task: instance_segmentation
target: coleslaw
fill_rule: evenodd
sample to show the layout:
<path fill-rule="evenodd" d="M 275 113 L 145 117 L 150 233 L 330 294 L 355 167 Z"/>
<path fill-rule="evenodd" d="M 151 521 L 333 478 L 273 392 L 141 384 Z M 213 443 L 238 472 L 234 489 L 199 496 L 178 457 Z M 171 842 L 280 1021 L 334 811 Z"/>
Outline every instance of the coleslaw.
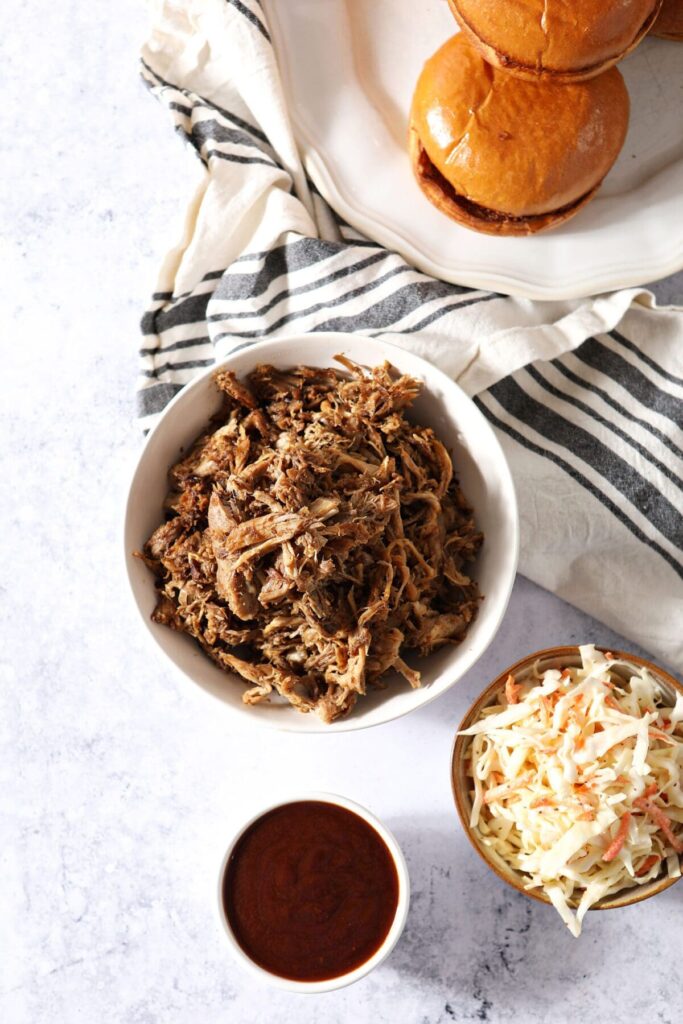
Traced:
<path fill-rule="evenodd" d="M 473 790 L 470 826 L 488 846 L 524 877 L 525 889 L 542 888 L 573 935 L 578 937 L 586 911 L 603 897 L 654 880 L 665 867 L 670 877 L 680 877 L 680 856 L 683 851 L 683 696 L 679 692 L 672 707 L 652 673 L 587 645 L 580 647 L 582 667 L 539 671 L 537 666 L 528 682 L 520 684 L 509 675 L 500 704 L 483 709 L 479 722 L 458 734 L 472 737 L 470 770 Z"/>

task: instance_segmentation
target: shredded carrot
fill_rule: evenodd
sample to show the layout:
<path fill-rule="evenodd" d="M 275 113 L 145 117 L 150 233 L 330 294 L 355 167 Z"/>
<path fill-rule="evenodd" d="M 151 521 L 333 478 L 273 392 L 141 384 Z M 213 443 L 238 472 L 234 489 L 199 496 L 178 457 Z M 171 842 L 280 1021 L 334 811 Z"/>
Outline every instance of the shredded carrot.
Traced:
<path fill-rule="evenodd" d="M 634 805 L 648 814 L 665 836 L 675 852 L 679 854 L 683 853 L 683 842 L 677 838 L 672 829 L 670 820 L 663 811 L 644 796 L 637 798 L 633 801 Z"/>
<path fill-rule="evenodd" d="M 658 787 L 656 782 L 652 782 L 644 791 L 641 797 L 648 798 L 654 795 L 658 792 Z"/>
<path fill-rule="evenodd" d="M 519 702 L 519 696 L 521 689 L 521 685 L 517 684 L 513 675 L 509 673 L 505 685 L 505 697 L 509 705 L 510 704 L 515 704 Z"/>
<path fill-rule="evenodd" d="M 665 742 L 669 745 L 674 746 L 676 742 L 668 733 L 663 732 L 656 729 L 650 728 L 648 731 L 649 736 L 653 738 L 658 739 Z"/>
<path fill-rule="evenodd" d="M 635 873 L 635 877 L 641 877 L 649 872 L 654 865 L 660 861 L 660 856 L 655 855 L 648 856 Z"/>
<path fill-rule="evenodd" d="M 614 654 L 610 651 L 606 651 L 605 654 L 605 658 L 608 660 L 613 661 L 617 660 Z"/>
<path fill-rule="evenodd" d="M 548 807 L 552 807 L 556 805 L 554 800 L 547 798 L 537 798 L 529 804 L 529 809 L 538 809 Z"/>
<path fill-rule="evenodd" d="M 619 827 L 613 840 L 603 855 L 602 860 L 605 862 L 610 862 L 618 855 L 624 844 L 627 836 L 631 818 L 631 813 L 627 811 L 622 815 Z"/>
<path fill-rule="evenodd" d="M 587 810 L 576 816 L 578 821 L 590 821 L 595 820 L 595 815 L 593 811 Z"/>
<path fill-rule="evenodd" d="M 571 678 L 571 670 L 567 668 L 565 668 L 561 673 L 561 678 L 564 679 Z"/>
<path fill-rule="evenodd" d="M 556 704 L 560 700 L 562 695 L 556 691 L 555 693 L 543 696 L 542 701 L 548 715 L 552 715 L 555 709 Z"/>
<path fill-rule="evenodd" d="M 622 713 L 625 713 L 616 700 L 612 696 L 608 694 L 604 699 L 605 704 L 609 707 Z"/>

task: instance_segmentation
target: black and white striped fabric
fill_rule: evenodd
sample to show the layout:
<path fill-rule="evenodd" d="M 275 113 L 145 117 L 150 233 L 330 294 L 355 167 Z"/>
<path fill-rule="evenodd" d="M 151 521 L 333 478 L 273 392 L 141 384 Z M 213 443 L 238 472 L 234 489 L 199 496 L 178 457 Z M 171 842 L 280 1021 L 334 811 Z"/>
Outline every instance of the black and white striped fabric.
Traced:
<path fill-rule="evenodd" d="M 238 348 L 258 340 L 316 331 L 344 331 L 384 337 L 427 358 L 457 379 L 496 428 L 515 475 L 522 523 L 522 572 L 633 639 L 675 667 L 683 668 L 683 320 L 681 310 L 654 310 L 649 294 L 633 290 L 576 302 L 534 303 L 452 285 L 429 277 L 339 220 L 305 176 L 289 127 L 264 14 L 257 0 L 191 0 L 182 4 L 160 2 L 154 30 L 143 55 L 142 78 L 170 114 L 174 127 L 198 157 L 199 181 L 181 246 L 169 253 L 143 323 L 138 407 L 144 428 L 149 428 L 169 400 L 199 371 Z"/>

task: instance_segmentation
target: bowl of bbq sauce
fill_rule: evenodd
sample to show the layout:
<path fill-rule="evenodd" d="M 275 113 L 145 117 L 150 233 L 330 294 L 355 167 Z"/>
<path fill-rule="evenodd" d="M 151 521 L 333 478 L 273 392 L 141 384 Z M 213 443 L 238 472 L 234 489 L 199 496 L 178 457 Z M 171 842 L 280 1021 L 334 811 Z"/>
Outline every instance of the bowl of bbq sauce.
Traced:
<path fill-rule="evenodd" d="M 221 864 L 218 897 L 220 918 L 231 947 L 241 963 L 267 983 L 293 991 L 316 993 L 340 988 L 364 977 L 388 956 L 402 933 L 409 907 L 409 877 L 404 857 L 392 833 L 364 808 L 341 796 L 315 793 L 268 807 L 252 818 L 236 834 Z"/>

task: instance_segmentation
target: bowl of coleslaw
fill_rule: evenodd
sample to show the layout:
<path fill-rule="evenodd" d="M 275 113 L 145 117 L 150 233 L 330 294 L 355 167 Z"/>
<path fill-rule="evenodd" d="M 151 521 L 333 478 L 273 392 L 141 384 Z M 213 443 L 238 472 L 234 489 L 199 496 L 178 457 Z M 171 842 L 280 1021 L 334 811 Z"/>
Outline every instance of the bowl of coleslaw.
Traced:
<path fill-rule="evenodd" d="M 662 669 L 636 656 L 586 645 L 553 648 L 531 654 L 502 673 L 481 695 L 466 714 L 455 737 L 452 760 L 452 785 L 457 811 L 472 845 L 496 874 L 520 892 L 554 906 L 573 935 L 578 936 L 588 909 L 611 909 L 632 905 L 669 887 L 680 878 L 683 847 L 683 685 Z"/>

